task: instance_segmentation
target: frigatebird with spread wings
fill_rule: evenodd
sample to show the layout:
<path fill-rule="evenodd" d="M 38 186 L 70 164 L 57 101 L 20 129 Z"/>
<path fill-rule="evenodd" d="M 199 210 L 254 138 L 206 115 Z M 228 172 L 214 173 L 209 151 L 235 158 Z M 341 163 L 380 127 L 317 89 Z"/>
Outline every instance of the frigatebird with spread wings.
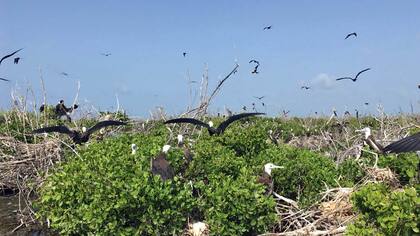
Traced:
<path fill-rule="evenodd" d="M 0 65 L 2 61 L 14 55 L 23 49 L 22 47 L 21 49 L 17 50 L 12 53 L 5 56 L 0 59 Z"/>
<path fill-rule="evenodd" d="M 356 82 L 357 79 L 360 75 L 361 74 L 367 71 L 371 70 L 371 68 L 368 68 L 363 70 L 359 72 L 358 72 L 354 78 L 349 77 L 345 77 L 337 78 L 336 81 L 348 79 L 354 81 L 352 82 Z"/>
<path fill-rule="evenodd" d="M 218 135 L 222 134 L 229 125 L 237 120 L 252 116 L 261 115 L 265 115 L 265 113 L 260 113 L 256 112 L 258 113 L 243 113 L 231 116 L 226 120 L 224 121 L 216 128 L 213 127 L 213 122 L 210 121 L 208 124 L 196 119 L 192 118 L 178 118 L 169 120 L 163 123 L 166 123 L 164 124 L 179 123 L 188 123 L 204 127 L 207 129 L 210 135 L 214 135 L 214 134 Z"/>

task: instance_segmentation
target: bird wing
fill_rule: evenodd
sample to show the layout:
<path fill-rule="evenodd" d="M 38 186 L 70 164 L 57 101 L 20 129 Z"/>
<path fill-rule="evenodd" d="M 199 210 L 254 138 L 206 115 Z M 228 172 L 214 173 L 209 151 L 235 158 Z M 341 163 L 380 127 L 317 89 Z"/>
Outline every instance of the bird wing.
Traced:
<path fill-rule="evenodd" d="M 387 146 L 383 149 L 384 152 L 397 153 L 405 152 L 418 151 L 420 150 L 420 132 L 415 134 L 407 137 L 392 143 Z"/>
<path fill-rule="evenodd" d="M 165 154 L 161 153 L 159 156 L 152 160 L 152 174 L 161 176 L 162 180 L 165 180 L 173 178 L 175 174 L 174 175 L 174 171 L 168 160 L 165 158 Z"/>
<path fill-rule="evenodd" d="M 256 60 L 250 60 L 249 63 L 255 63 L 259 65 L 259 62 Z"/>
<path fill-rule="evenodd" d="M 10 80 L 2 78 L 0 78 L 0 80 L 9 82 Z"/>
<path fill-rule="evenodd" d="M 204 127 L 208 129 L 211 127 L 208 124 L 196 119 L 192 118 L 178 118 L 174 119 L 168 120 L 164 122 L 165 124 L 176 123 L 188 123 Z"/>
<path fill-rule="evenodd" d="M 54 126 L 48 127 L 37 129 L 32 131 L 32 133 L 45 133 L 56 132 L 65 134 L 72 135 L 74 132 L 67 127 L 62 125 L 58 126 Z"/>
<path fill-rule="evenodd" d="M 96 131 L 101 129 L 102 128 L 109 126 L 113 126 L 126 125 L 127 123 L 119 121 L 109 120 L 105 120 L 107 121 L 102 121 L 97 123 L 97 124 L 90 128 L 86 131 L 86 134 L 90 134 L 89 135 Z"/>
<path fill-rule="evenodd" d="M 265 115 L 265 113 L 260 113 L 256 112 L 258 113 L 243 113 L 231 116 L 226 120 L 219 125 L 218 128 L 222 133 L 232 122 L 233 122 L 237 120 L 245 118 L 250 116 L 261 115 Z"/>
<path fill-rule="evenodd" d="M 12 56 L 23 49 L 22 47 L 21 49 L 17 50 L 12 53 L 5 56 L 0 60 L 0 65 L 1 63 L 4 59 L 8 59 L 7 58 Z"/>
<path fill-rule="evenodd" d="M 354 79 L 357 79 L 359 75 L 371 69 L 372 68 L 368 68 L 363 70 L 359 72 L 358 72 Z"/>
<path fill-rule="evenodd" d="M 340 77 L 342 78 L 337 78 L 336 81 L 347 79 L 353 80 L 353 78 L 349 77 Z"/>

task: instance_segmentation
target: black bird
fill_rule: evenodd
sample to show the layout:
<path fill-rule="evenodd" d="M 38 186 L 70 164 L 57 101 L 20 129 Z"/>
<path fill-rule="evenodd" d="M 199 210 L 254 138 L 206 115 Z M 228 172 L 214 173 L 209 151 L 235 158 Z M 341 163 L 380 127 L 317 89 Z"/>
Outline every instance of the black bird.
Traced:
<path fill-rule="evenodd" d="M 186 57 L 187 53 L 188 52 L 183 52 L 183 57 Z"/>
<path fill-rule="evenodd" d="M 346 39 L 352 36 L 353 36 L 357 37 L 357 33 L 355 32 L 349 34 L 344 38 Z"/>
<path fill-rule="evenodd" d="M 192 118 L 182 118 L 172 119 L 165 122 L 165 124 L 176 123 L 188 123 L 200 126 L 207 128 L 208 131 L 210 135 L 214 135 L 214 134 L 218 135 L 222 134 L 229 125 L 233 122 L 250 116 L 261 115 L 265 115 L 265 113 L 243 113 L 235 115 L 229 117 L 228 119 L 224 121 L 216 128 L 213 127 L 213 122 L 210 121 L 208 124 L 196 119 Z"/>
<path fill-rule="evenodd" d="M 285 111 L 287 110 L 283 110 L 282 113 L 283 111 L 283 116 L 286 117 L 287 117 L 287 116 L 290 111 L 290 110 Z"/>
<path fill-rule="evenodd" d="M 20 57 L 16 57 L 15 59 L 14 57 L 14 64 L 18 64 L 20 59 L 22 59 Z"/>
<path fill-rule="evenodd" d="M 69 74 L 65 72 L 61 72 L 60 74 L 67 77 L 69 76 Z"/>
<path fill-rule="evenodd" d="M 244 106 L 243 105 L 242 110 L 246 111 L 248 109 L 246 108 L 248 107 Z"/>
<path fill-rule="evenodd" d="M 259 100 L 263 99 L 265 96 L 261 96 L 261 97 L 254 96 L 254 98 L 257 98 Z"/>
<path fill-rule="evenodd" d="M 311 88 L 312 87 L 306 86 L 301 86 L 301 89 L 306 89 L 307 90 Z"/>
<path fill-rule="evenodd" d="M 85 126 L 82 129 L 82 133 L 78 131 L 72 130 L 70 130 L 67 126 L 61 125 L 42 128 L 32 131 L 34 133 L 45 133 L 56 132 L 65 134 L 69 135 L 75 144 L 81 144 L 87 142 L 89 139 L 91 134 L 105 127 L 109 126 L 113 126 L 126 125 L 126 124 L 127 123 L 118 121 L 110 120 L 106 120 L 108 121 L 103 121 L 98 123 L 92 127 L 86 130 Z"/>
<path fill-rule="evenodd" d="M 108 57 L 109 56 L 113 54 L 109 53 L 101 53 L 101 55 Z"/>
<path fill-rule="evenodd" d="M 364 105 L 367 105 L 365 106 L 369 105 L 369 102 L 365 102 Z"/>
<path fill-rule="evenodd" d="M 418 86 L 419 90 L 420 88 L 420 83 Z"/>
<path fill-rule="evenodd" d="M 420 151 L 420 132 L 419 132 L 392 143 L 385 147 L 382 151 L 385 153 L 398 153 L 407 152 Z"/>
<path fill-rule="evenodd" d="M 44 112 L 45 108 L 45 106 L 46 105 L 42 104 L 39 109 L 40 113 Z"/>
<path fill-rule="evenodd" d="M 24 48 L 20 48 L 22 49 L 17 50 L 12 53 L 5 56 L 0 59 L 0 65 L 2 61 L 14 55 L 18 52 L 22 50 Z"/>
<path fill-rule="evenodd" d="M 348 77 L 344 77 L 335 79 L 337 80 L 337 81 L 346 79 L 353 80 L 351 81 L 356 82 L 357 79 L 359 75 L 371 69 L 372 68 L 368 68 L 363 70 L 359 72 L 358 72 L 354 78 Z"/>
<path fill-rule="evenodd" d="M 10 82 L 10 80 L 2 78 L 0 78 L 0 80 L 8 82 Z"/>
<path fill-rule="evenodd" d="M 174 170 L 170 164 L 166 157 L 167 152 L 169 151 L 170 147 L 169 145 L 164 145 L 163 150 L 155 157 L 151 159 L 151 171 L 153 175 L 158 175 L 160 176 L 162 180 L 172 179 L 175 175 Z"/>
<path fill-rule="evenodd" d="M 272 25 L 268 26 L 267 26 L 262 29 L 264 30 L 270 30 L 272 27 Z"/>
<path fill-rule="evenodd" d="M 61 118 L 62 116 L 66 116 L 66 117 L 70 122 L 71 120 L 69 113 L 70 113 L 74 110 L 78 108 L 78 106 L 76 103 L 74 106 L 70 107 L 69 108 L 65 106 L 64 101 L 65 100 L 60 100 L 58 104 L 56 105 L 55 109 L 55 113 L 57 117 L 57 118 Z"/>
<path fill-rule="evenodd" d="M 256 65 L 254 69 L 251 73 L 253 74 L 257 74 L 260 73 L 256 70 L 258 70 L 259 65 Z"/>

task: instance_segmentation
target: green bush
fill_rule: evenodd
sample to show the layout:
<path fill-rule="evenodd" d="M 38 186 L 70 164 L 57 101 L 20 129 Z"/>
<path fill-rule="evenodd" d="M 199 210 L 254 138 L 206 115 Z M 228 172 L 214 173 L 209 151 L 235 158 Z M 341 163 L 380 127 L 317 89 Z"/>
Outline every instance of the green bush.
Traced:
<path fill-rule="evenodd" d="M 256 177 L 249 174 L 245 169 L 241 169 L 241 175 L 234 179 L 231 177 L 215 177 L 209 180 L 209 184 L 201 186 L 204 200 L 203 209 L 205 220 L 210 226 L 210 231 L 211 235 L 254 235 L 266 232 L 273 226 L 276 221 L 275 206 L 276 205 L 274 199 L 265 195 L 265 186 L 257 183 Z"/>
<path fill-rule="evenodd" d="M 188 216 L 196 205 L 196 199 L 192 197 L 192 190 L 190 185 L 181 182 L 177 177 L 173 180 L 164 182 L 157 176 L 153 176 L 150 171 L 150 157 L 156 155 L 164 144 L 164 139 L 160 137 L 149 137 L 141 135 L 130 136 L 126 135 L 115 139 L 108 139 L 103 142 L 91 144 L 88 148 L 80 150 L 80 157 L 74 156 L 66 163 L 61 166 L 54 174 L 48 178 L 41 191 L 41 197 L 38 203 L 40 215 L 50 220 L 52 228 L 64 235 L 84 235 L 88 234 L 101 235 L 167 235 L 180 234 L 186 225 Z M 173 150 L 168 153 L 168 160 L 176 167 L 181 165 L 182 157 L 180 150 Z M 131 155 L 130 143 L 136 143 L 139 148 L 135 155 Z"/>
<path fill-rule="evenodd" d="M 351 187 L 358 183 L 364 178 L 366 174 L 364 170 L 360 164 L 356 160 L 352 159 L 348 159 L 344 161 L 338 166 L 338 173 L 340 176 L 340 185 L 344 187 Z"/>
<path fill-rule="evenodd" d="M 420 160 L 416 153 L 404 153 L 397 155 L 388 155 L 379 157 L 378 166 L 383 167 L 388 167 L 397 174 L 400 181 L 403 185 L 410 184 L 418 183 L 417 173 Z"/>
<path fill-rule="evenodd" d="M 259 166 L 259 169 L 255 169 L 255 171 L 261 172 L 264 164 L 270 162 L 279 165 L 284 166 L 284 169 L 278 169 L 273 173 L 274 185 L 275 191 L 286 197 L 298 200 L 302 206 L 307 206 L 313 203 L 321 197 L 319 193 L 325 190 L 325 185 L 332 186 L 336 186 L 337 185 L 335 181 L 338 177 L 335 165 L 330 159 L 315 153 L 305 150 L 298 149 L 286 146 L 274 147 L 265 150 L 254 160 L 261 164 L 253 163 L 253 166 Z"/>
<path fill-rule="evenodd" d="M 360 213 L 355 223 L 349 226 L 346 232 L 347 235 L 372 235 L 373 232 L 376 235 L 410 235 L 419 234 L 420 223 L 420 200 L 414 188 L 407 188 L 391 191 L 383 184 L 374 184 L 372 183 L 365 186 L 353 194 L 351 198 L 354 206 Z"/>

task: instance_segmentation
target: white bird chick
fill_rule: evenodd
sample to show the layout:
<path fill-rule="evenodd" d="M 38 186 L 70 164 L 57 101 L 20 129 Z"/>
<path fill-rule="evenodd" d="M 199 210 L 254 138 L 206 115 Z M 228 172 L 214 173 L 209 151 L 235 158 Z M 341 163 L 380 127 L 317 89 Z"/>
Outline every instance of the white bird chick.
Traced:
<path fill-rule="evenodd" d="M 214 125 L 212 121 L 209 121 L 208 123 L 210 127 L 214 127 L 212 126 Z"/>
<path fill-rule="evenodd" d="M 279 166 L 275 165 L 272 163 L 268 163 L 264 165 L 264 170 L 267 174 L 271 176 L 271 173 L 272 169 L 280 168 L 284 168 L 283 166 Z"/>
<path fill-rule="evenodd" d="M 182 134 L 178 134 L 177 137 L 178 145 L 182 144 L 183 142 L 183 135 Z"/>
<path fill-rule="evenodd" d="M 189 231 L 190 235 L 195 236 L 201 236 L 208 235 L 208 224 L 207 224 L 203 222 L 195 222 L 197 223 L 190 224 L 189 227 Z"/>
<path fill-rule="evenodd" d="M 82 127 L 82 132 L 86 132 L 87 130 L 87 128 L 86 127 Z"/>
<path fill-rule="evenodd" d="M 355 130 L 356 132 L 360 132 L 364 133 L 365 137 L 366 140 L 370 135 L 371 137 L 371 129 L 368 127 L 366 127 L 360 130 Z"/>
<path fill-rule="evenodd" d="M 136 154 L 137 149 L 138 151 L 138 146 L 137 145 L 133 143 L 134 144 L 131 144 L 132 155 Z"/>
<path fill-rule="evenodd" d="M 164 145 L 162 149 L 163 154 L 164 153 L 168 153 L 168 152 L 171 147 L 170 145 Z"/>

